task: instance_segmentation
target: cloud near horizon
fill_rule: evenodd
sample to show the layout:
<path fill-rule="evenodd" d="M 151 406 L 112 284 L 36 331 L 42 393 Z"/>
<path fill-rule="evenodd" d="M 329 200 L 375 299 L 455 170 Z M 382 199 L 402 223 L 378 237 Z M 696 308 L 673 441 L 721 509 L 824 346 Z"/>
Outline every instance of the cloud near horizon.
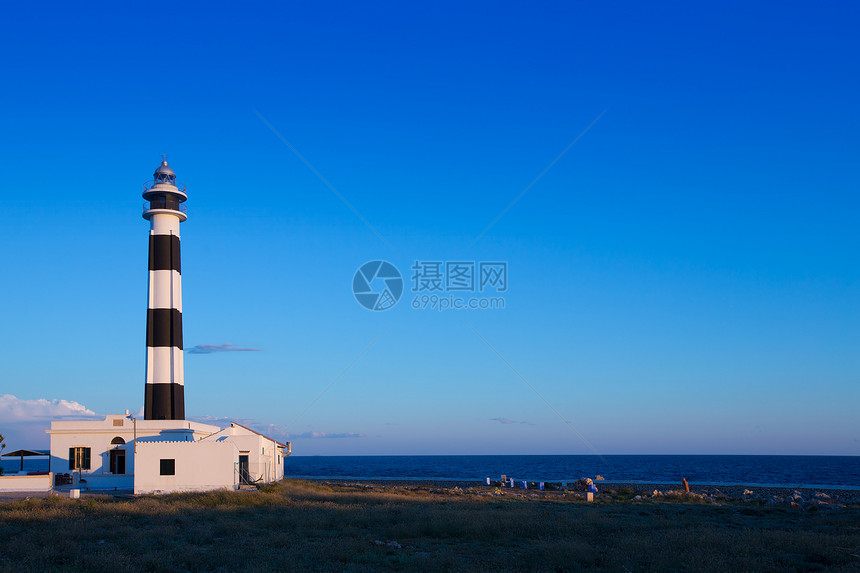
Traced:
<path fill-rule="evenodd" d="M 224 344 L 200 344 L 186 350 L 187 353 L 194 354 L 208 354 L 222 352 L 256 352 L 262 350 L 258 348 L 249 348 L 236 346 L 231 343 L 226 343 Z"/>
<path fill-rule="evenodd" d="M 4 423 L 27 422 L 32 422 L 40 420 L 47 420 L 71 418 L 78 418 L 85 419 L 99 417 L 96 413 L 78 402 L 59 399 L 48 400 L 43 398 L 31 400 L 20 399 L 10 394 L 2 394 L 0 398 L 0 418 Z"/>
<path fill-rule="evenodd" d="M 328 433 L 324 432 L 310 431 L 294 436 L 293 439 L 321 439 L 358 438 L 366 437 L 365 435 L 360 433 L 347 432 L 345 433 Z"/>
<path fill-rule="evenodd" d="M 495 421 L 505 425 L 512 424 L 519 424 L 526 425 L 535 426 L 536 424 L 526 421 L 520 421 L 512 420 L 502 417 L 490 418 L 491 421 Z"/>
<path fill-rule="evenodd" d="M 51 420 L 82 420 L 101 419 L 102 417 L 78 402 L 60 399 L 22 399 L 10 394 L 2 394 L 0 398 L 0 432 L 5 438 L 5 442 L 11 450 L 22 448 L 37 449 L 47 448 L 49 441 L 46 432 L 49 428 Z"/>

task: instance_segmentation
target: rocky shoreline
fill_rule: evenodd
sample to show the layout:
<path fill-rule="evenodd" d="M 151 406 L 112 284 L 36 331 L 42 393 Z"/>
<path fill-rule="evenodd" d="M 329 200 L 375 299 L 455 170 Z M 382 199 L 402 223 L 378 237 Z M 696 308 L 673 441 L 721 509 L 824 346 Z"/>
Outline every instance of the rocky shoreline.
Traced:
<path fill-rule="evenodd" d="M 686 495 L 692 498 L 717 501 L 738 501 L 774 505 L 784 504 L 793 507 L 810 507 L 814 506 L 833 507 L 845 507 L 851 505 L 860 505 L 860 490 L 853 490 L 834 488 L 800 488 L 768 486 L 722 485 L 690 485 L 690 490 L 688 494 L 683 487 L 654 484 L 625 484 L 613 483 L 602 486 L 607 491 L 618 491 L 622 489 L 631 489 L 643 498 L 648 497 L 652 498 L 670 495 Z"/>
<path fill-rule="evenodd" d="M 595 500 L 644 502 L 667 501 L 686 501 L 704 503 L 722 503 L 781 506 L 805 509 L 817 508 L 838 509 L 849 507 L 860 507 L 860 490 L 846 489 L 835 487 L 800 488 L 768 486 L 721 485 L 690 484 L 688 493 L 682 484 L 648 483 L 629 483 L 596 481 L 597 494 Z M 470 481 L 398 480 L 353 480 L 321 479 L 312 481 L 328 485 L 380 491 L 402 490 L 465 495 L 502 495 L 532 498 L 585 498 L 585 480 L 563 484 L 547 482 L 544 490 L 539 490 L 536 483 L 529 483 L 527 489 L 522 489 L 519 484 L 514 488 L 502 486 L 500 482 L 493 482 L 490 486 Z"/>

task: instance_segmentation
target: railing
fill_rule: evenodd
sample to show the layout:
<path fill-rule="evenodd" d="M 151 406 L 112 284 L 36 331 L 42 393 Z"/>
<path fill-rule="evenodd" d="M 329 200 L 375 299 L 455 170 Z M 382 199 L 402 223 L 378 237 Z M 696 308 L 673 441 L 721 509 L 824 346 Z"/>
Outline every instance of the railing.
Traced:
<path fill-rule="evenodd" d="M 174 200 L 154 199 L 150 201 L 143 203 L 143 212 L 155 209 L 161 209 L 179 211 L 187 215 L 187 207 L 183 204 Z"/>
<path fill-rule="evenodd" d="M 186 186 L 178 182 L 169 183 L 160 181 L 151 180 L 144 183 L 143 186 L 144 192 L 149 191 L 154 185 L 161 184 L 172 185 L 176 187 L 178 191 L 182 193 L 187 195 L 186 190 Z"/>

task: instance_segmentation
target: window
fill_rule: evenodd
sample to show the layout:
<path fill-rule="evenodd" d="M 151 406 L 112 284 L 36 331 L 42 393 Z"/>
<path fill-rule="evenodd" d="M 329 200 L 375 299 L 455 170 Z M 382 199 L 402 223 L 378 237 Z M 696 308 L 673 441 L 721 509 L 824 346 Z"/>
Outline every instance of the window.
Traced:
<path fill-rule="evenodd" d="M 111 445 L 121 445 L 125 444 L 125 440 L 121 437 L 115 437 L 110 441 Z"/>
<path fill-rule="evenodd" d="M 160 459 L 160 475 L 175 475 L 175 459 Z"/>
<path fill-rule="evenodd" d="M 113 422 L 113 426 L 123 426 L 123 419 L 114 419 Z"/>
<path fill-rule="evenodd" d="M 71 447 L 69 450 L 69 470 L 90 470 L 91 448 L 87 447 Z"/>

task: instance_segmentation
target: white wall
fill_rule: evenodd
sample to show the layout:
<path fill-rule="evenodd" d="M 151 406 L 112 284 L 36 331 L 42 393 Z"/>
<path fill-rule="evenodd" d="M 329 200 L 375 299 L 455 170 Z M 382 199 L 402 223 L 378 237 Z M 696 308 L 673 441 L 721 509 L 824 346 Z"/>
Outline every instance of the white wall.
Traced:
<path fill-rule="evenodd" d="M 237 482 L 238 450 L 233 443 L 225 441 L 198 441 L 194 442 L 143 442 L 138 444 L 136 471 L 134 481 L 134 494 L 167 493 L 185 491 L 201 491 L 221 489 L 235 489 Z M 160 475 L 160 459 L 175 459 L 175 475 L 169 476 Z"/>
<path fill-rule="evenodd" d="M 131 474 L 112 474 L 108 473 L 102 474 L 88 474 L 82 471 L 81 475 L 82 481 L 74 487 L 84 490 L 130 490 L 133 488 L 134 476 Z M 66 469 L 60 473 L 73 473 Z"/>
<path fill-rule="evenodd" d="M 0 476 L 0 492 L 26 492 L 51 491 L 53 484 L 53 474 L 49 473 L 45 475 L 37 475 L 29 476 L 25 475 L 17 476 Z"/>
<path fill-rule="evenodd" d="M 134 473 L 133 437 L 132 428 L 109 428 L 100 433 L 92 432 L 81 432 L 65 434 L 51 434 L 51 451 L 50 470 L 55 473 L 71 473 L 69 466 L 69 448 L 76 447 L 89 447 L 91 451 L 91 462 L 90 469 L 81 471 L 82 476 L 86 479 L 88 474 L 97 475 L 112 476 L 109 471 L 109 450 L 117 448 L 125 449 L 126 455 L 126 474 L 130 475 Z M 118 436 L 126 441 L 126 445 L 111 445 L 111 440 Z"/>

